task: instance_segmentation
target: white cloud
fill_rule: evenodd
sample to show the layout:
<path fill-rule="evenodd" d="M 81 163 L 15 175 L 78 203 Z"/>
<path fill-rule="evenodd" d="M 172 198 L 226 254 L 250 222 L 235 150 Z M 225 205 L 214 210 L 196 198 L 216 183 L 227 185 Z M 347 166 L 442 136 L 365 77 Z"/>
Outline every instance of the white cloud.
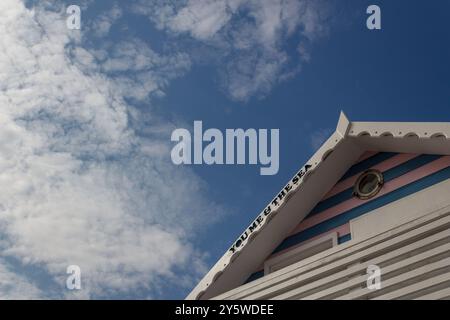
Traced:
<path fill-rule="evenodd" d="M 138 100 L 145 100 L 152 95 L 164 96 L 163 90 L 171 80 L 184 74 L 191 68 L 191 62 L 186 53 L 171 53 L 171 55 L 163 56 L 150 49 L 144 41 L 134 38 L 114 43 L 106 42 L 101 48 L 94 50 L 89 50 L 79 47 L 74 47 L 70 52 L 70 56 L 73 57 L 73 61 L 84 73 L 100 72 L 108 76 L 110 83 L 121 96 Z"/>
<path fill-rule="evenodd" d="M 205 0 L 207 1 L 191 1 L 187 6 L 182 8 L 173 18 L 169 26 L 175 31 L 180 32 L 189 32 L 196 38 L 204 40 L 208 39 L 215 35 L 229 20 L 231 17 L 232 12 L 230 12 L 227 1 Z"/>
<path fill-rule="evenodd" d="M 217 48 L 216 53 L 220 52 L 219 65 L 225 65 L 219 71 L 224 89 L 233 99 L 245 101 L 254 96 L 264 96 L 279 82 L 290 78 L 300 71 L 300 62 L 310 61 L 310 54 L 307 50 L 309 43 L 315 40 L 326 32 L 325 20 L 327 16 L 326 6 L 323 1 L 313 0 L 282 0 L 266 1 L 252 0 L 248 1 L 240 0 L 189 0 L 172 2 L 140 0 L 140 4 L 135 6 L 135 12 L 148 15 L 158 28 L 167 30 L 177 35 L 187 35 L 205 45 Z M 299 50 L 294 49 L 292 54 L 285 44 L 287 40 L 297 41 Z"/>
<path fill-rule="evenodd" d="M 99 37 L 104 37 L 109 33 L 112 26 L 116 21 L 122 17 L 123 12 L 121 8 L 115 3 L 109 10 L 103 13 L 97 17 L 91 27 L 95 35 Z"/>
<path fill-rule="evenodd" d="M 112 53 L 82 49 L 80 34 L 65 29 L 64 10 L 54 11 L 38 6 L 28 10 L 20 0 L 1 0 L 0 5 L 0 229 L 2 236 L 0 247 L 2 257 L 18 259 L 21 263 L 42 269 L 62 287 L 52 294 L 73 297 L 64 290 L 66 266 L 73 264 L 81 266 L 83 283 L 82 297 L 100 297 L 113 293 L 147 289 L 150 295 L 156 294 L 160 284 L 190 283 L 204 271 L 202 255 L 192 244 L 193 234 L 220 215 L 220 208 L 201 196 L 205 187 L 200 179 L 188 170 L 174 168 L 168 156 L 166 133 L 172 127 L 161 122 L 149 112 L 145 113 L 126 103 L 124 98 L 146 99 L 148 95 L 162 93 L 169 80 L 182 74 L 189 68 L 189 62 L 181 54 L 163 58 L 141 43 L 133 40 L 108 47 Z M 0 265 L 1 277 L 9 283 L 30 276 L 19 274 Z M 42 297 L 40 290 L 20 285 L 20 292 L 29 291 L 31 297 Z M 0 287 L 0 296 L 17 296 L 7 285 Z M 179 280 L 174 273 L 174 267 L 183 270 Z M 131 69 L 133 76 L 126 76 Z"/>

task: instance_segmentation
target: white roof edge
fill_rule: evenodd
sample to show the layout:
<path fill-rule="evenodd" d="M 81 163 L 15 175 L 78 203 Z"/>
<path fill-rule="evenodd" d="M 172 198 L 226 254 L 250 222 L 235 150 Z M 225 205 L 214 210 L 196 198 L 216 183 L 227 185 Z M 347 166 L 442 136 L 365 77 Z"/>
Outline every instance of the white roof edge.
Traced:
<path fill-rule="evenodd" d="M 349 135 L 355 137 L 368 134 L 372 137 L 392 136 L 397 138 L 401 138 L 411 136 L 416 136 L 420 138 L 429 138 L 441 135 L 445 136 L 445 138 L 450 138 L 450 122 L 352 122 L 352 123 Z"/>
<path fill-rule="evenodd" d="M 343 111 L 341 111 L 336 130 L 336 132 L 342 136 L 342 137 L 346 137 L 350 128 L 351 123 Z"/>

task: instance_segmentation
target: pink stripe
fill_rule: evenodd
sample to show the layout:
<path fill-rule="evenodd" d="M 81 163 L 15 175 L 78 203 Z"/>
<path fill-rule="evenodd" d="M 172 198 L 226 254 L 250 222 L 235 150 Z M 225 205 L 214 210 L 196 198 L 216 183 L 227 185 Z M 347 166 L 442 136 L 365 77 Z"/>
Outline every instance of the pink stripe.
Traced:
<path fill-rule="evenodd" d="M 365 151 L 357 161 L 356 163 L 357 163 L 361 162 L 373 156 L 379 152 L 373 151 L 366 151 L 366 153 Z"/>
<path fill-rule="evenodd" d="M 299 226 L 296 228 L 297 232 L 302 231 L 354 208 L 391 192 L 403 186 L 418 180 L 431 174 L 450 166 L 450 156 L 444 156 L 406 174 L 390 181 L 386 183 L 378 194 L 373 198 L 369 200 L 361 200 L 355 197 L 341 203 L 331 208 L 325 210 L 301 222 Z"/>
<path fill-rule="evenodd" d="M 375 169 L 384 172 L 394 167 L 412 159 L 418 156 L 418 154 L 403 154 L 399 154 L 384 161 L 370 168 Z M 337 183 L 324 197 L 322 201 L 343 191 L 353 186 L 361 173 L 359 173 L 346 179 L 341 182 Z"/>

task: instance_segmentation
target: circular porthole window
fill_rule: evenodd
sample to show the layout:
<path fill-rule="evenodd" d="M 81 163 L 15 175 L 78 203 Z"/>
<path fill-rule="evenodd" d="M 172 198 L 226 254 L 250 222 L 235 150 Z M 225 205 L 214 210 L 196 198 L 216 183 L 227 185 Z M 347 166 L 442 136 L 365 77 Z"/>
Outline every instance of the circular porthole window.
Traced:
<path fill-rule="evenodd" d="M 371 170 L 366 171 L 360 175 L 355 184 L 354 189 L 354 194 L 359 198 L 364 200 L 369 199 L 373 197 L 380 191 L 382 187 L 384 182 L 382 173 L 377 170 Z"/>

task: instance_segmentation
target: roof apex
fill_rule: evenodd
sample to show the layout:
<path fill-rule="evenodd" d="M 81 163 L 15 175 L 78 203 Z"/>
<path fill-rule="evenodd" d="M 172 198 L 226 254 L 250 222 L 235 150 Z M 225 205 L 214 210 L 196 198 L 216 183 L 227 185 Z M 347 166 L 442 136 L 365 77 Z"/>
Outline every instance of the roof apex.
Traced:
<path fill-rule="evenodd" d="M 349 120 L 343 111 L 341 110 L 337 126 L 336 131 L 337 133 L 343 137 L 346 137 L 350 127 L 351 122 Z"/>

